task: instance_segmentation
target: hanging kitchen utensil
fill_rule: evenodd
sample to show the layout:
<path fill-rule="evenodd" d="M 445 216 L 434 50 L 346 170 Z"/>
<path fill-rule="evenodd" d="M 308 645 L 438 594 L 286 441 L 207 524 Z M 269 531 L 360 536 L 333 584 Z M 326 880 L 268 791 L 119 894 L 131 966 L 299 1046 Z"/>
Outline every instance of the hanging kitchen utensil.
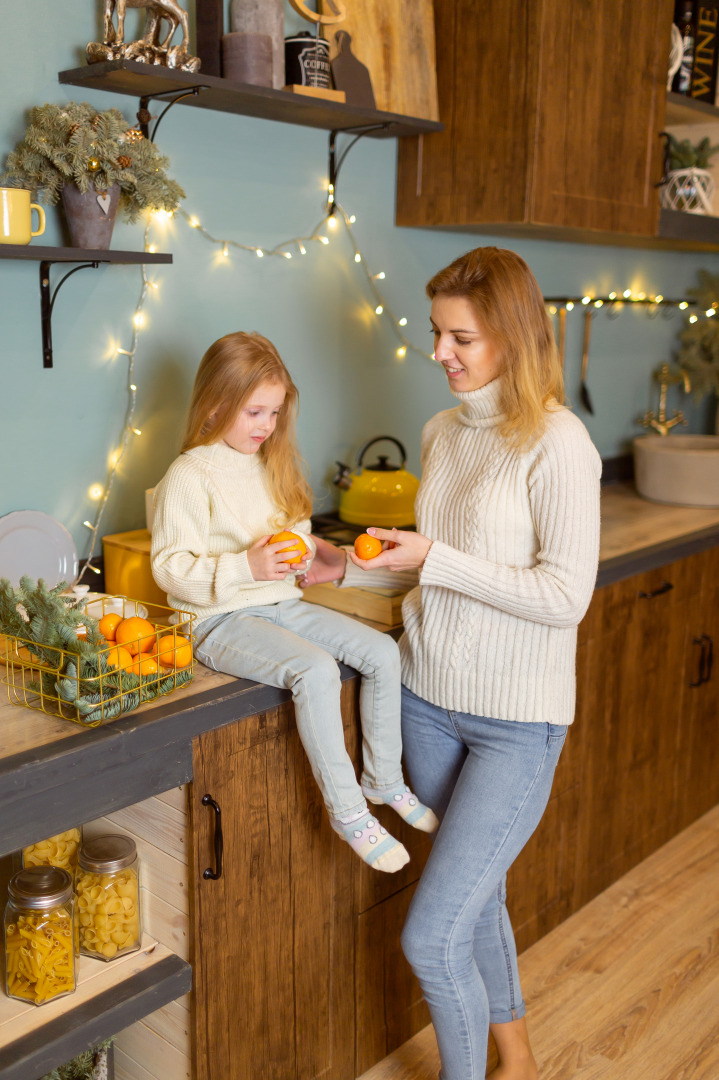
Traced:
<path fill-rule="evenodd" d="M 584 317 L 584 330 L 582 356 L 580 388 L 580 400 L 583 407 L 586 411 L 593 415 L 594 411 L 586 382 L 588 363 L 592 314 L 591 310 L 586 310 Z"/>
<path fill-rule="evenodd" d="M 559 324 L 558 350 L 561 367 L 564 369 L 566 334 L 566 318 L 567 314 L 566 307 L 560 307 L 558 312 Z"/>
<path fill-rule="evenodd" d="M 404 447 L 400 441 L 390 436 L 381 436 L 372 439 L 363 446 L 358 455 L 356 471 L 351 472 L 349 466 L 337 461 L 339 468 L 333 480 L 340 489 L 339 516 L 342 521 L 366 527 L 372 525 L 389 528 L 415 525 L 414 510 L 414 500 L 420 481 L 405 469 L 406 455 Z M 392 441 L 400 451 L 401 465 L 390 464 L 386 455 L 379 455 L 377 462 L 369 466 L 363 466 L 363 459 L 367 450 L 375 443 L 384 440 Z"/>

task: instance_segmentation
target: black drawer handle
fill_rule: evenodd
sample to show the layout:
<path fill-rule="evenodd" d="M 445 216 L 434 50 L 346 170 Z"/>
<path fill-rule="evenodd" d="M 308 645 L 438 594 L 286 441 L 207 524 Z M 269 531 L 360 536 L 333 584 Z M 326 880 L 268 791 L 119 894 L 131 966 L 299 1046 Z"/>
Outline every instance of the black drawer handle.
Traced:
<path fill-rule="evenodd" d="M 209 794 L 205 794 L 201 801 L 203 806 L 211 806 L 215 812 L 215 825 L 214 838 L 215 860 L 216 870 L 214 871 L 209 867 L 203 871 L 203 878 L 216 880 L 220 878 L 222 873 L 223 839 L 221 819 L 221 811 L 219 805 Z"/>
<path fill-rule="evenodd" d="M 707 635 L 703 635 L 707 643 L 707 649 L 705 665 L 705 673 L 704 682 L 709 682 L 712 674 L 713 660 L 713 639 Z"/>
<path fill-rule="evenodd" d="M 638 594 L 638 598 L 652 599 L 673 590 L 674 586 L 671 582 L 665 581 L 657 588 L 649 592 L 640 591 Z"/>
<path fill-rule="evenodd" d="M 698 679 L 689 683 L 690 687 L 695 688 L 701 686 L 705 680 L 704 678 L 706 659 L 706 634 L 701 637 L 696 637 L 692 640 L 694 645 L 699 645 L 701 649 L 699 660 Z"/>

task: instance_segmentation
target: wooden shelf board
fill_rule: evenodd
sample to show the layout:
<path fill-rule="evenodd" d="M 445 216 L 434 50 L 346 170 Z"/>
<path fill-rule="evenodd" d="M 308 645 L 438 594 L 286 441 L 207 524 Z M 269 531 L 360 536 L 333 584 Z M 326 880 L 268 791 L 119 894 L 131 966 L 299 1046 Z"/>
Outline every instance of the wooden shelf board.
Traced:
<path fill-rule="evenodd" d="M 706 124 L 708 120 L 719 121 L 719 108 L 709 103 L 691 98 L 685 95 L 669 92 L 667 98 L 665 120 L 666 125 L 690 124 L 695 125 Z"/>
<path fill-rule="evenodd" d="M 678 240 L 685 249 L 703 250 L 713 250 L 719 248 L 719 217 L 695 214 L 673 210 L 662 209 L 660 214 L 659 229 L 659 237 L 667 239 Z"/>
<path fill-rule="evenodd" d="M 0 1080 L 23 1080 L 42 1075 L 73 1057 L 82 1050 L 112 1035 L 187 992 L 191 986 L 191 966 L 148 936 L 143 934 L 142 950 L 108 963 L 82 956 L 78 962 L 78 987 L 75 993 L 39 1007 L 0 996 Z"/>
<path fill-rule="evenodd" d="M 20 245 L 0 244 L 0 259 L 46 260 L 60 262 L 98 262 L 126 264 L 171 264 L 173 259 L 172 254 L 117 250 L 111 249 L 87 249 L 67 247 L 56 247 L 37 245 Z"/>
<path fill-rule="evenodd" d="M 279 90 L 235 82 L 214 76 L 195 74 L 129 61 L 103 62 L 60 72 L 58 76 L 60 83 L 130 95 L 136 97 L 203 86 L 208 88 L 181 101 L 181 105 L 330 130 L 347 129 L 381 123 L 390 124 L 389 130 L 373 133 L 375 137 L 394 137 L 443 130 L 443 125 L 438 122 L 307 97 Z M 162 106 L 159 101 L 150 105 L 156 109 Z"/>

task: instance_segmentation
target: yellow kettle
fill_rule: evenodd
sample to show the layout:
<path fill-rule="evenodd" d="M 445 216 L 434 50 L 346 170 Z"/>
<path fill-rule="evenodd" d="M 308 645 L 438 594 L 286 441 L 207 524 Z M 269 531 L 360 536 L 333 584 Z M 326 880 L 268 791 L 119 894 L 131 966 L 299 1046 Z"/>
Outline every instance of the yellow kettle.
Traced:
<path fill-rule="evenodd" d="M 411 526 L 415 524 L 414 501 L 420 481 L 405 469 L 406 453 L 403 444 L 391 436 L 378 436 L 366 443 L 359 452 L 355 472 L 342 462 L 337 462 L 338 469 L 333 482 L 340 488 L 339 517 L 344 522 L 367 527 L 373 525 L 386 528 Z M 384 440 L 393 442 L 400 452 L 401 465 L 390 464 L 386 455 L 379 455 L 376 462 L 368 467 L 363 465 L 364 455 L 373 444 Z"/>

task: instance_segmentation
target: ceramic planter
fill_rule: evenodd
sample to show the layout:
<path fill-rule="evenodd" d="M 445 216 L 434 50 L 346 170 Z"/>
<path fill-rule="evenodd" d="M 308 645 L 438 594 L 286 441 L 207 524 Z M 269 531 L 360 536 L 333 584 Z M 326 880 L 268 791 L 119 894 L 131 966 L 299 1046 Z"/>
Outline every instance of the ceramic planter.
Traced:
<path fill-rule="evenodd" d="M 70 235 L 71 245 L 78 248 L 89 249 L 108 249 L 110 245 L 120 194 L 119 185 L 114 184 L 104 193 L 99 193 L 91 188 L 86 192 L 82 192 L 73 184 L 66 184 L 62 190 L 61 197 Z"/>

